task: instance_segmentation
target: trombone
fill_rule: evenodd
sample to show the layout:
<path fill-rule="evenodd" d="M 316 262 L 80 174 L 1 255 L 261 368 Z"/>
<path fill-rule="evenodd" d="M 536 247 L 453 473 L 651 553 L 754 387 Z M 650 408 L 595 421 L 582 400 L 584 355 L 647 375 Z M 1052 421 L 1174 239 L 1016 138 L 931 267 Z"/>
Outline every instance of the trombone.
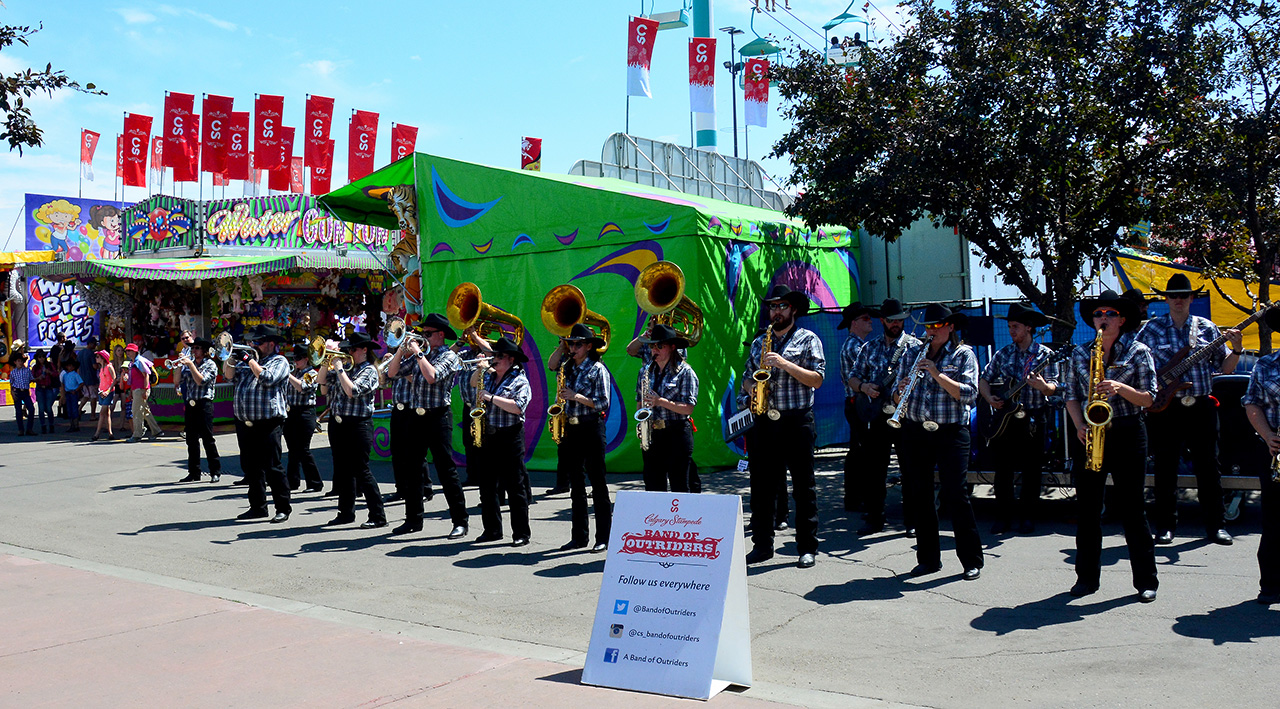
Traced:
<path fill-rule="evenodd" d="M 702 336 L 704 321 L 703 313 L 698 305 L 685 294 L 686 278 L 677 264 L 669 261 L 657 261 L 644 268 L 639 274 L 634 289 L 637 306 L 652 316 L 654 322 L 671 326 L 689 341 L 690 346 L 696 345 Z"/>
<path fill-rule="evenodd" d="M 483 301 L 481 291 L 475 283 L 465 282 L 455 287 L 446 300 L 446 316 L 451 326 L 460 331 L 475 328 L 479 336 L 494 343 L 505 334 L 510 334 L 514 344 L 521 345 L 525 328 L 520 318 Z M 509 333 L 502 328 L 503 324 L 512 329 Z"/>
<path fill-rule="evenodd" d="M 587 309 L 585 296 L 579 288 L 570 284 L 565 284 L 555 287 L 547 293 L 541 305 L 541 319 L 547 330 L 560 337 L 568 336 L 574 324 L 582 323 L 594 330 L 605 343 L 596 350 L 602 356 L 608 349 L 611 337 L 611 329 L 606 317 Z"/>

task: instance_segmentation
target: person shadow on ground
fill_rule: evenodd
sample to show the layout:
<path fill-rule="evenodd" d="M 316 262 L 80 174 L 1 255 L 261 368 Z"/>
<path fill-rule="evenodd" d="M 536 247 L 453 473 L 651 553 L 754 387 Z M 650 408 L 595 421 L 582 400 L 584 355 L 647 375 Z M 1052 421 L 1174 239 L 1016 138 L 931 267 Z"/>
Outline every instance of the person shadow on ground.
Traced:
<path fill-rule="evenodd" d="M 1211 640 L 1215 646 L 1231 643 L 1250 643 L 1261 638 L 1280 636 L 1280 618 L 1271 610 L 1250 598 L 1235 605 L 1211 610 L 1205 613 L 1182 616 L 1176 619 L 1172 631 L 1185 637 Z"/>

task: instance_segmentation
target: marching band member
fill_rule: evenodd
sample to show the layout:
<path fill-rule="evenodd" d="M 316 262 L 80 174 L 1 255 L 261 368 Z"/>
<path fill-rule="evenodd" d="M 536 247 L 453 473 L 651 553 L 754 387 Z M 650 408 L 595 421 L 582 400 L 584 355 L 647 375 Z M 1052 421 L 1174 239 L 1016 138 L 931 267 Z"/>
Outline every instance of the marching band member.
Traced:
<path fill-rule="evenodd" d="M 566 551 L 588 547 L 589 526 L 587 506 L 586 483 L 590 479 L 596 531 L 592 552 L 606 551 L 611 528 L 612 508 L 605 473 L 605 423 L 610 402 L 610 377 L 596 350 L 606 343 L 586 325 L 578 322 L 547 359 L 550 370 L 557 371 L 565 356 L 571 357 L 564 388 L 557 397 L 565 400 L 568 419 L 564 435 L 559 447 L 571 486 L 572 522 L 572 539 L 559 549 Z"/>
<path fill-rule="evenodd" d="M 463 403 L 463 411 L 468 412 L 475 407 L 477 390 L 472 384 L 472 376 L 478 367 L 478 362 L 468 363 L 464 361 L 492 356 L 492 348 L 484 338 L 480 337 L 474 326 L 464 330 L 461 337 L 450 347 L 463 361 L 457 377 L 458 390 Z M 462 483 L 463 487 L 478 487 L 479 460 L 472 438 L 467 435 L 463 435 L 466 476 Z"/>
<path fill-rule="evenodd" d="M 1280 486 L 1276 478 L 1277 462 L 1280 458 L 1280 368 L 1280 351 L 1260 358 L 1254 366 L 1246 392 L 1241 400 L 1251 425 L 1267 445 L 1269 456 L 1268 464 L 1261 475 L 1262 530 L 1257 554 L 1260 576 L 1260 589 L 1256 602 L 1266 605 L 1280 603 L 1280 531 L 1280 516 L 1276 509 Z M 1270 308 L 1264 316 L 1265 323 L 1273 332 L 1280 331 L 1280 308 Z"/>
<path fill-rule="evenodd" d="M 1114 486 L 1107 498 L 1123 525 L 1135 587 L 1142 602 L 1155 601 L 1158 587 L 1153 541 L 1144 514 L 1144 493 L 1147 452 L 1147 437 L 1141 409 L 1153 403 L 1156 375 L 1150 351 L 1139 339 L 1125 343 L 1120 336 L 1138 326 L 1137 304 L 1106 289 L 1099 297 L 1079 302 L 1080 316 L 1096 330 L 1102 329 L 1101 342 L 1104 371 L 1094 392 L 1090 393 L 1090 370 L 1097 344 L 1076 348 L 1064 378 L 1066 409 L 1074 424 L 1080 443 L 1085 443 L 1089 435 L 1083 407 L 1092 397 L 1104 400 L 1111 408 L 1110 426 L 1106 430 L 1100 471 L 1089 471 L 1085 461 L 1077 460 L 1073 466 L 1078 504 L 1078 522 L 1076 540 L 1076 581 L 1069 593 L 1079 598 L 1096 592 L 1100 585 L 1103 495 L 1108 474 Z"/>
<path fill-rule="evenodd" d="M 814 332 L 796 326 L 796 318 L 807 313 L 810 303 L 806 295 L 780 284 L 762 301 L 770 316 L 770 330 L 753 340 L 744 373 L 743 387 L 754 386 L 753 373 L 764 366 L 770 368 L 768 414 L 756 416 L 752 438 L 755 443 L 751 455 L 752 550 L 745 559 L 749 565 L 773 558 L 775 498 L 790 469 L 796 512 L 796 539 L 800 568 L 813 567 L 818 546 L 817 530 L 818 520 L 813 458 L 814 424 L 812 408 L 815 390 L 821 385 L 825 372 L 825 359 L 821 341 Z M 764 352 L 765 336 L 772 338 L 769 352 Z"/>
<path fill-rule="evenodd" d="M 881 405 L 887 403 L 892 410 L 891 391 L 881 391 L 880 382 L 886 380 L 887 374 L 890 387 L 895 380 L 898 364 L 907 348 L 918 345 L 921 341 L 909 334 L 904 334 L 903 327 L 908 314 L 897 299 L 888 298 L 872 314 L 880 319 L 884 335 L 866 343 L 860 350 L 847 382 L 858 393 Z M 888 414 L 879 409 L 867 424 L 867 432 L 859 449 L 863 462 L 864 491 L 862 495 L 864 524 L 858 531 L 859 536 L 882 532 L 885 525 L 885 505 L 887 473 L 890 461 L 891 447 L 898 448 L 899 430 L 886 425 Z M 915 527 L 905 486 L 903 486 L 903 515 L 907 538 L 916 536 Z"/>
<path fill-rule="evenodd" d="M 279 523 L 286 521 L 291 513 L 290 496 L 281 459 L 281 438 L 285 416 L 284 388 L 289 370 L 288 361 L 276 351 L 284 339 L 273 326 L 263 324 L 256 327 L 249 338 L 258 355 L 257 359 L 233 355 L 223 362 L 223 377 L 234 384 L 233 406 L 236 419 L 236 431 L 242 468 L 248 487 L 249 509 L 236 519 L 256 519 L 268 517 L 265 487 L 270 486 L 276 513 L 270 522 Z"/>
<path fill-rule="evenodd" d="M 1155 510 L 1156 544 L 1172 544 L 1177 521 L 1177 462 L 1185 448 L 1197 480 L 1197 495 L 1205 522 L 1206 537 L 1217 544 L 1230 545 L 1233 539 L 1224 527 L 1220 477 L 1217 458 L 1218 420 L 1215 401 L 1210 398 L 1212 376 L 1217 370 L 1229 375 L 1236 367 L 1242 346 L 1242 335 L 1237 329 L 1226 330 L 1231 349 L 1224 346 L 1193 366 L 1183 377 L 1192 384 L 1180 401 L 1176 400 L 1161 412 L 1146 412 L 1146 423 L 1150 436 L 1155 482 Z M 1166 290 L 1152 289 L 1165 298 L 1170 312 L 1148 320 L 1135 337 L 1150 349 L 1156 371 L 1164 369 L 1182 348 L 1198 349 L 1218 338 L 1220 330 L 1211 320 L 1190 314 L 1191 299 L 1203 292 L 1203 287 L 1193 290 L 1187 276 L 1178 272 L 1168 280 Z"/>
<path fill-rule="evenodd" d="M 1054 354 L 1051 349 L 1034 341 L 1035 330 L 1049 323 L 1047 316 L 1022 303 L 1013 303 L 1005 318 L 1012 343 L 998 350 L 986 367 L 979 381 L 979 393 L 995 411 L 1002 412 L 1021 404 L 1021 417 L 1006 415 L 1005 431 L 990 444 L 995 470 L 995 492 L 999 517 L 991 532 L 997 535 L 1008 530 L 1017 516 L 1019 520 L 1018 531 L 1024 533 L 1034 532 L 1035 507 L 1040 497 L 1042 471 L 1045 450 L 1044 431 L 1049 422 L 1048 398 L 1057 392 L 1057 364 L 1047 364 L 1038 372 L 1034 370 Z M 1005 401 L 992 390 L 992 382 L 1001 382 L 1012 388 L 1026 381 L 1015 401 Z M 1022 473 L 1021 500 L 1015 500 L 1014 477 L 1016 470 Z"/>
<path fill-rule="evenodd" d="M 936 465 L 944 499 L 950 510 L 957 555 L 964 569 L 962 579 L 977 580 L 984 565 L 982 546 L 966 487 L 966 477 L 970 448 L 969 414 L 978 394 L 978 362 L 973 349 L 961 342 L 955 331 L 967 323 L 967 316 L 938 303 L 931 303 L 925 309 L 921 323 L 926 327 L 927 341 L 905 351 L 899 362 L 897 392 L 901 414 L 901 444 L 898 449 L 906 502 L 912 506 L 912 516 L 917 532 L 917 564 L 911 571 L 912 577 L 937 573 L 942 568 L 937 511 L 934 504 L 934 469 Z M 914 379 L 916 388 L 903 398 L 905 389 Z"/>
<path fill-rule="evenodd" d="M 362 493 L 369 513 L 369 519 L 360 525 L 363 529 L 387 527 L 383 503 L 377 482 L 369 468 L 369 456 L 373 441 L 372 418 L 374 397 L 379 385 L 379 374 L 370 360 L 381 346 L 361 333 L 354 333 L 341 349 L 349 353 L 353 362 L 351 371 L 337 367 L 336 357 L 319 370 L 319 390 L 329 399 L 331 415 L 328 432 L 333 462 L 333 486 L 338 492 L 338 515 L 328 525 L 348 524 L 355 521 L 354 507 L 357 489 Z"/>
<path fill-rule="evenodd" d="M 288 448 L 287 477 L 291 490 L 298 490 L 304 477 L 307 483 L 306 492 L 323 491 L 323 481 L 311 450 L 311 441 L 316 429 L 316 396 L 319 373 L 310 366 L 309 358 L 310 352 L 306 344 L 293 347 L 294 366 L 288 377 L 289 386 L 285 390 L 287 413 L 283 434 Z"/>
<path fill-rule="evenodd" d="M 870 308 L 855 301 L 843 309 L 838 329 L 847 331 L 848 335 L 841 347 L 839 354 L 841 379 L 845 392 L 845 417 L 850 429 L 849 446 L 844 463 L 844 509 L 848 512 L 855 512 L 860 506 L 860 498 L 865 486 L 857 478 L 855 461 L 861 457 L 860 447 L 867 434 L 868 423 L 858 417 L 855 403 L 857 392 L 855 369 L 857 357 L 873 328 Z"/>
<path fill-rule="evenodd" d="M 689 346 L 689 341 L 670 325 L 656 324 L 651 329 L 651 334 L 642 341 L 650 347 L 651 361 L 643 363 L 637 383 L 638 406 L 652 409 L 649 421 L 651 440 L 648 450 L 642 450 L 644 484 L 647 491 L 690 492 L 690 466 L 694 442 L 690 415 L 697 401 L 699 383 L 696 373 L 680 353 Z"/>
<path fill-rule="evenodd" d="M 204 338 L 192 338 L 188 343 L 190 356 L 182 356 L 178 361 L 182 368 L 179 385 L 179 392 L 184 402 L 184 424 L 188 453 L 188 475 L 178 482 L 197 482 L 201 479 L 200 446 L 202 440 L 209 462 L 210 482 L 220 482 L 221 462 L 213 433 L 215 384 L 219 368 L 208 355 L 213 343 Z"/>
<path fill-rule="evenodd" d="M 493 358 L 492 367 L 485 361 L 480 362 L 472 376 L 472 385 L 479 386 L 483 382 L 483 399 L 477 403 L 485 406 L 484 425 L 481 446 L 475 449 L 480 462 L 474 474 L 479 478 L 483 531 L 476 542 L 500 541 L 504 538 L 499 502 L 499 488 L 505 491 L 509 504 L 513 534 L 512 547 L 529 545 L 530 537 L 528 487 L 528 476 L 525 464 L 524 417 L 531 395 L 531 388 L 523 366 L 529 359 L 512 340 L 503 336 L 492 345 Z M 463 437 L 471 438 L 469 429 Z"/>

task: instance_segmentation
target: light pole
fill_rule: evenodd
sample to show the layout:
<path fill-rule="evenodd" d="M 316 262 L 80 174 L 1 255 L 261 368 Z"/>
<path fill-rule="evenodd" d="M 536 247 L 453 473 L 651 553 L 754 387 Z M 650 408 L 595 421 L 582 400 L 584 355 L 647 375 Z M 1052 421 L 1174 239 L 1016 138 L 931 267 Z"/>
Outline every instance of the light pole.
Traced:
<path fill-rule="evenodd" d="M 735 35 L 744 34 L 744 31 L 732 26 L 718 28 L 730 36 L 731 46 L 730 60 L 722 64 L 731 72 L 731 99 L 733 127 L 734 157 L 738 158 L 737 115 L 736 110 L 737 74 L 743 67 L 743 62 L 735 62 L 736 52 Z"/>

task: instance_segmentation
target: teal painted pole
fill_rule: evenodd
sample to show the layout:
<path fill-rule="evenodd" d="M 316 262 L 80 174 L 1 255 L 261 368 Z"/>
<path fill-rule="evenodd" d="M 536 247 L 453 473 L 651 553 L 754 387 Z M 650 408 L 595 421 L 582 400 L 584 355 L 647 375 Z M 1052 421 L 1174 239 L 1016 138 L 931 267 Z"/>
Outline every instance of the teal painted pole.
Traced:
<path fill-rule="evenodd" d="M 695 113 L 695 147 L 715 152 L 717 144 L 716 113 Z M 714 25 L 713 8 L 713 0 L 693 0 L 693 36 L 697 37 L 710 38 L 714 37 L 713 30 Z"/>

